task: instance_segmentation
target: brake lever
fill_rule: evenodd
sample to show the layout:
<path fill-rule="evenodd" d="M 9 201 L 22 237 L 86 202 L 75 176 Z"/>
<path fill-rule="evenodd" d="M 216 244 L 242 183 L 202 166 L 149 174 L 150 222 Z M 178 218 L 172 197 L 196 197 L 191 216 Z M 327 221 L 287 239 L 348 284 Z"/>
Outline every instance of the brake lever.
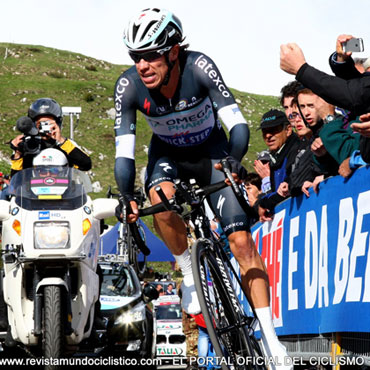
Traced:
<path fill-rule="evenodd" d="M 236 194 L 241 195 L 242 195 L 240 189 L 232 175 L 230 168 L 230 165 L 226 158 L 222 158 L 224 159 L 221 159 L 221 163 L 223 171 L 227 178 L 230 182 Z"/>

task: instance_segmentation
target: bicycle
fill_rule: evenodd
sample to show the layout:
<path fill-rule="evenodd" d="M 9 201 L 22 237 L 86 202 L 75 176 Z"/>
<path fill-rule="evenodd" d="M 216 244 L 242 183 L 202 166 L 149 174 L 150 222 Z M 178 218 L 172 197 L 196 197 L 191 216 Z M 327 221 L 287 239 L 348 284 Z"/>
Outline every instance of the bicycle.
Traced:
<path fill-rule="evenodd" d="M 265 369 L 264 363 L 259 364 L 263 358 L 262 352 L 257 340 L 254 335 L 254 330 L 258 319 L 247 314 L 243 306 L 239 301 L 236 291 L 244 292 L 239 278 L 223 248 L 223 244 L 214 234 L 211 229 L 209 220 L 206 214 L 204 202 L 208 195 L 221 189 L 228 185 L 223 181 L 200 188 L 192 181 L 188 184 L 179 180 L 175 180 L 175 194 L 173 198 L 168 200 L 159 186 L 155 188 L 162 202 L 151 207 L 139 210 L 139 215 L 148 215 L 166 211 L 176 211 L 186 223 L 192 225 L 196 239 L 192 247 L 192 264 L 196 290 L 209 335 L 222 369 Z M 222 160 L 223 170 L 244 210 L 250 215 L 252 211 L 234 180 L 228 167 L 227 161 Z"/>
<path fill-rule="evenodd" d="M 127 223 L 126 218 L 127 212 L 130 212 L 129 204 L 125 202 L 122 196 L 118 193 L 113 193 L 110 186 L 108 187 L 107 198 L 117 197 L 122 206 L 123 219 L 119 226 L 118 231 L 117 248 L 116 253 L 118 258 L 132 266 L 140 279 L 143 278 L 146 268 L 147 255 L 149 255 L 150 251 L 146 244 L 145 230 L 139 221 L 132 223 Z M 134 193 L 134 197 L 139 206 L 143 206 L 145 199 L 145 195 L 141 188 Z"/>

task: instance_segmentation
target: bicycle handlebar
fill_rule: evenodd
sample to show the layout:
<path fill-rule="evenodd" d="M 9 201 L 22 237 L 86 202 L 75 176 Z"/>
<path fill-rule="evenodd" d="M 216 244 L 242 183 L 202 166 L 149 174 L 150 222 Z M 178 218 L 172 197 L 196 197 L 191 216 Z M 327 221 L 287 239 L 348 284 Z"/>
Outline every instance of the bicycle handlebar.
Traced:
<path fill-rule="evenodd" d="M 139 209 L 139 217 L 147 216 L 166 211 L 174 211 L 181 214 L 183 210 L 181 204 L 186 203 L 191 206 L 197 206 L 200 202 L 199 197 L 206 197 L 211 194 L 228 186 L 225 180 L 196 189 L 189 187 L 183 182 L 177 179 L 175 183 L 176 190 L 175 194 L 171 199 L 167 199 L 162 189 L 158 185 L 155 189 L 162 202 L 149 207 Z M 222 169 L 226 177 L 230 182 L 233 190 L 241 206 L 249 217 L 254 217 L 253 210 L 244 197 L 239 187 L 236 183 L 232 175 L 229 163 L 226 158 L 221 160 Z M 138 230 L 136 223 L 128 224 L 136 242 L 144 255 L 149 255 L 150 251 L 142 239 Z M 129 213 L 133 213 L 130 205 L 121 195 L 118 199 L 126 205 L 126 211 Z M 117 194 L 112 194 L 110 186 L 107 195 L 113 196 L 117 196 Z"/>

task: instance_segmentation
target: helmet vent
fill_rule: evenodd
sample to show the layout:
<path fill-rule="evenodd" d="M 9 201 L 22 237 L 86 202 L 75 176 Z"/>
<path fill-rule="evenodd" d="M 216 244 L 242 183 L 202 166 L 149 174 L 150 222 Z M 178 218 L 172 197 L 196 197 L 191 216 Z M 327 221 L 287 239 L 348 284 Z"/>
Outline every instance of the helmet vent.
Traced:
<path fill-rule="evenodd" d="M 147 35 L 147 34 L 152 26 L 158 22 L 153 21 L 149 23 L 142 34 L 142 36 L 140 40 L 141 42 Z"/>
<path fill-rule="evenodd" d="M 140 27 L 141 26 L 137 26 L 135 25 L 134 24 L 133 29 L 132 41 L 135 40 L 137 32 Z"/>

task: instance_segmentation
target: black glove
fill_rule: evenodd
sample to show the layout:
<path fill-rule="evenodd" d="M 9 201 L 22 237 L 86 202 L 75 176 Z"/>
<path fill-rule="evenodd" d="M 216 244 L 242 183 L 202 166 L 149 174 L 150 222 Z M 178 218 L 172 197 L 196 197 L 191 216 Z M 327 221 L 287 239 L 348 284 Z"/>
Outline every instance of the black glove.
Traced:
<path fill-rule="evenodd" d="M 115 215 L 118 220 L 118 221 L 123 222 L 123 220 L 121 216 L 123 211 L 123 206 L 126 205 L 126 211 L 128 214 L 132 212 L 131 206 L 130 205 L 130 201 L 135 200 L 134 196 L 129 194 L 125 194 L 125 195 L 120 197 L 119 200 L 119 204 L 116 206 L 115 211 Z"/>
<path fill-rule="evenodd" d="M 232 173 L 236 173 L 240 180 L 241 180 L 245 179 L 247 175 L 247 171 L 243 166 L 238 160 L 231 156 L 227 156 L 226 159 L 229 164 L 229 168 Z"/>
<path fill-rule="evenodd" d="M 116 206 L 115 211 L 115 215 L 118 220 L 118 221 L 122 223 L 123 221 L 122 216 L 121 218 L 122 212 L 122 210 L 123 206 L 121 202 L 118 202 L 120 203 Z"/>

